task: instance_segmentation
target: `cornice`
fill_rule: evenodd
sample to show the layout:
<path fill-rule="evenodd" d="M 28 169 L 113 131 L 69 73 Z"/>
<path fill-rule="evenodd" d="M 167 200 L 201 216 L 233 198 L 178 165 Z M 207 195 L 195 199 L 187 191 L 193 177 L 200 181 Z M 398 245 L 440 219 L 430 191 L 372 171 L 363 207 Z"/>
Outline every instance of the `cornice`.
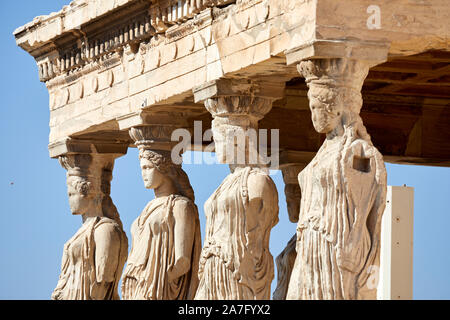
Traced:
<path fill-rule="evenodd" d="M 35 18 L 31 23 L 17 29 L 14 33 L 17 44 L 32 55 L 37 61 L 40 81 L 46 82 L 59 76 L 67 77 L 75 73 L 83 73 L 84 68 L 92 69 L 92 65 L 104 64 L 106 60 L 128 47 L 133 51 L 137 51 L 141 43 L 155 46 L 151 42 L 161 43 L 161 36 L 164 43 L 174 42 L 212 22 L 213 17 L 210 7 L 229 4 L 236 2 L 231 0 L 192 1 L 188 0 L 162 0 L 158 1 L 146 0 L 124 0 L 116 2 L 108 11 L 108 5 L 101 0 L 94 1 L 78 0 L 65 7 L 59 12 Z M 97 11 L 92 7 L 97 4 Z M 102 3 L 105 8 L 101 11 Z"/>

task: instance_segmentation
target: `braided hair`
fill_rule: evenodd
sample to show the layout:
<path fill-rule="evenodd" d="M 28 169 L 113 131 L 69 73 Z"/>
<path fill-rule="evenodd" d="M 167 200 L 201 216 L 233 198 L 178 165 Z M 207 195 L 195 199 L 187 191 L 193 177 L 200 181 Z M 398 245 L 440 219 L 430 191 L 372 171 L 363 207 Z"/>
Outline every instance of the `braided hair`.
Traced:
<path fill-rule="evenodd" d="M 152 150 L 141 147 L 139 150 L 139 159 L 145 159 L 151 162 L 158 171 L 163 174 L 167 176 L 171 179 L 175 186 L 179 194 L 186 197 L 195 202 L 194 192 L 187 175 L 180 165 L 174 164 L 171 160 L 171 153 L 168 151 L 160 151 Z"/>

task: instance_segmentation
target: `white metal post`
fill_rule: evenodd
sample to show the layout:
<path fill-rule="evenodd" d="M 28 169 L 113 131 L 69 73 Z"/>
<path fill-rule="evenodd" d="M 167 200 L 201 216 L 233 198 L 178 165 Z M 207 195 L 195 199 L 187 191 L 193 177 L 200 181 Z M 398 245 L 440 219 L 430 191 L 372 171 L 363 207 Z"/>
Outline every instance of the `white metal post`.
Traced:
<path fill-rule="evenodd" d="M 388 186 L 386 207 L 382 218 L 381 237 L 380 272 L 377 294 L 378 300 L 410 300 L 413 296 L 413 223 L 414 213 L 413 209 L 414 199 L 414 188 L 408 187 Z"/>

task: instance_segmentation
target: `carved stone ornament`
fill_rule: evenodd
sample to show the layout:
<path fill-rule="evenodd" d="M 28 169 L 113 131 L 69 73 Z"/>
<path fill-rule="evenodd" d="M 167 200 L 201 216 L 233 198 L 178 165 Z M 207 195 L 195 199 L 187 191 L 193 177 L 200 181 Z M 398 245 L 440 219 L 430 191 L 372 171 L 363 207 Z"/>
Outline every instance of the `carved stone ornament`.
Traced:
<path fill-rule="evenodd" d="M 69 88 L 65 88 L 61 90 L 61 94 L 60 97 L 61 99 L 60 106 L 64 106 L 65 105 L 69 102 L 70 96 L 70 92 Z"/>
<path fill-rule="evenodd" d="M 171 136 L 174 130 L 178 128 L 176 123 L 172 124 L 168 124 L 146 125 L 131 128 L 129 132 L 131 138 L 135 141 L 135 145 L 139 148 L 144 148 L 149 149 L 170 151 L 174 145 L 178 144 L 178 141 L 171 141 Z"/>
<path fill-rule="evenodd" d="M 61 164 L 67 171 L 67 179 L 69 202 L 72 214 L 82 215 L 83 224 L 73 237 L 64 245 L 61 272 L 58 283 L 52 295 L 52 299 L 57 300 L 119 300 L 118 285 L 128 252 L 128 240 L 123 228 L 118 212 L 110 196 L 110 184 L 112 177 L 113 159 L 97 155 L 77 154 L 63 156 L 59 158 Z"/>
<path fill-rule="evenodd" d="M 215 151 L 217 158 L 220 163 L 235 164 L 257 164 L 261 163 L 258 153 L 257 144 L 257 138 L 258 121 L 264 117 L 271 109 L 273 100 L 265 98 L 246 96 L 232 96 L 207 99 L 205 105 L 208 111 L 213 115 L 212 128 L 215 145 Z"/>
<path fill-rule="evenodd" d="M 198 285 L 198 264 L 201 248 L 200 224 L 193 190 L 190 184 L 188 177 L 179 164 L 175 165 L 171 160 L 171 153 L 167 151 L 152 150 L 148 147 L 154 144 L 155 135 L 151 134 L 153 130 L 146 128 L 150 130 L 132 129 L 132 137 L 141 140 L 135 140 L 139 148 L 139 156 L 144 184 L 147 189 L 155 189 L 155 199 L 149 202 L 140 215 L 134 222 L 131 229 L 132 237 L 132 247 L 122 281 L 122 298 L 128 300 L 176 300 L 193 299 Z"/>
<path fill-rule="evenodd" d="M 112 87 L 114 83 L 114 74 L 112 70 L 108 70 L 107 73 L 106 78 L 107 76 L 107 83 L 109 87 Z"/>
<path fill-rule="evenodd" d="M 94 93 L 98 91 L 99 84 L 98 82 L 98 78 L 97 76 L 93 76 L 91 79 L 91 89 L 93 93 L 94 91 Z"/>
<path fill-rule="evenodd" d="M 326 134 L 326 139 L 314 158 L 298 176 L 302 195 L 297 233 L 297 256 L 290 280 L 287 299 L 376 299 L 376 288 L 368 285 L 369 270 L 379 264 L 381 218 L 384 210 L 386 197 L 386 171 L 382 156 L 373 145 L 359 115 L 362 104 L 361 87 L 370 67 L 365 62 L 345 59 L 307 60 L 300 63 L 299 70 L 306 79 L 309 89 L 308 95 L 314 128 L 319 132 Z"/>
<path fill-rule="evenodd" d="M 176 1 L 166 0 L 158 1 L 152 5 L 149 11 L 151 24 L 154 29 L 159 33 L 165 32 L 170 26 L 183 21 L 194 16 L 194 14 L 198 13 L 206 8 L 235 2 L 235 0 L 180 0 Z"/>
<path fill-rule="evenodd" d="M 76 98 L 78 99 L 82 99 L 84 95 L 84 87 L 83 82 L 80 82 L 76 87 Z"/>

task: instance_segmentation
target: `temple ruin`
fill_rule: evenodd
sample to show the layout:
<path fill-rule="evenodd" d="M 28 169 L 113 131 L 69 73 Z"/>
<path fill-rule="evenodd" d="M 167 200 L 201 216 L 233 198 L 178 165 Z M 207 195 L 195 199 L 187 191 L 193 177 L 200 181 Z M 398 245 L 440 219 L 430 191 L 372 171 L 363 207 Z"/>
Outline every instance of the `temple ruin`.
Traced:
<path fill-rule="evenodd" d="M 180 166 L 170 163 L 170 151 L 174 146 L 172 131 L 183 128 L 193 133 L 195 121 L 202 121 L 202 134 L 212 128 L 217 156 L 231 132 L 244 135 L 251 129 L 279 129 L 279 163 L 275 169 L 283 170 L 290 221 L 297 223 L 297 258 L 289 262 L 291 273 L 276 296 L 282 299 L 376 299 L 376 288 L 367 288 L 367 269 L 379 263 L 380 223 L 386 200 L 386 172 L 383 162 L 450 167 L 450 8 L 447 0 L 355 0 L 347 1 L 323 0 L 75 0 L 57 12 L 38 17 L 14 32 L 17 44 L 35 58 L 40 79 L 48 88 L 50 115 L 49 154 L 68 170 L 69 195 L 72 210 L 86 215 L 83 227 L 63 250 L 77 250 L 86 265 L 92 262 L 92 246 L 103 248 L 102 255 L 76 289 L 69 284 L 79 262 L 67 259 L 54 299 L 117 299 L 119 271 L 127 256 L 121 222 L 109 193 L 110 176 L 116 158 L 126 154 L 129 147 L 139 147 L 142 172 L 155 168 L 160 172 L 150 174 L 161 183 L 148 184 L 147 188 L 161 188 L 161 199 L 145 208 L 132 234 L 162 245 L 149 251 L 172 255 L 148 280 L 158 284 L 146 286 L 144 276 L 150 277 L 141 266 L 151 259 L 137 240 L 129 255 L 136 267 L 127 271 L 128 281 L 121 286 L 127 297 L 145 299 L 270 299 L 270 283 L 274 276 L 274 260 L 268 249 L 270 230 L 278 221 L 277 189 L 259 164 L 221 161 L 230 164 L 231 173 L 207 203 L 207 237 L 201 249 L 198 240 L 198 215 L 188 178 Z M 191 220 L 181 241 L 172 236 L 180 234 L 175 221 L 183 221 L 187 211 Z M 202 151 L 211 143 L 191 140 L 186 149 Z M 152 209 L 159 213 L 163 222 L 145 222 Z M 247 154 L 253 148 L 246 144 L 243 149 Z"/>

